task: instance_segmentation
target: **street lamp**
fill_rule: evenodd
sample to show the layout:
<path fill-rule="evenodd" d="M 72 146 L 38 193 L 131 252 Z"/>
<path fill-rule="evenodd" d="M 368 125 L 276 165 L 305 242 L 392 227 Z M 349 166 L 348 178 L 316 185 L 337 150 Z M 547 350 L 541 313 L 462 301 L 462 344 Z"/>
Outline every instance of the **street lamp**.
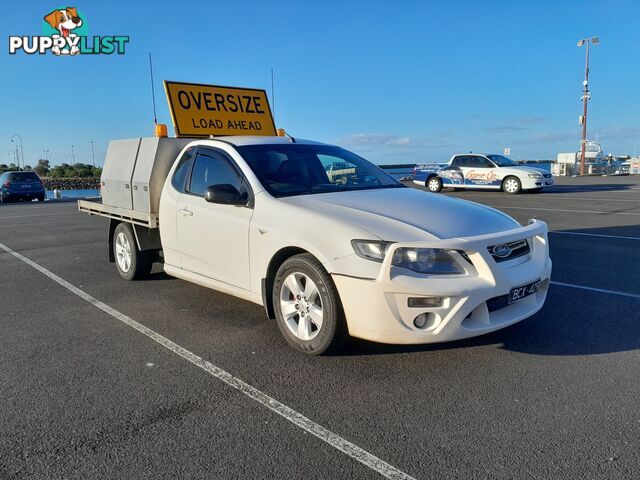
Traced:
<path fill-rule="evenodd" d="M 72 165 L 75 166 L 75 160 L 74 145 L 71 145 L 72 159 Z"/>
<path fill-rule="evenodd" d="M 95 167 L 95 161 L 94 146 L 94 142 L 93 140 L 89 143 L 91 143 L 92 157 L 92 161 L 94 169 Z"/>
<path fill-rule="evenodd" d="M 22 160 L 23 166 L 25 162 L 24 161 L 23 144 L 22 137 L 19 135 L 13 135 L 11 138 L 11 142 L 14 143 L 14 138 L 17 137 L 20 141 L 20 147 Z M 18 158 L 17 162 L 18 160 L 18 170 L 20 170 L 20 162 Z M 17 150 L 17 145 L 16 148 Z"/>
<path fill-rule="evenodd" d="M 49 151 L 48 149 L 46 150 L 42 150 L 45 155 L 45 160 L 49 161 Z"/>
<path fill-rule="evenodd" d="M 580 175 L 584 175 L 585 171 L 585 157 L 587 128 L 587 102 L 592 97 L 588 87 L 589 67 L 589 52 L 591 44 L 595 45 L 599 45 L 599 37 L 595 37 L 587 38 L 579 40 L 577 44 L 579 48 L 586 44 L 585 76 L 583 83 L 583 94 L 581 98 L 583 102 L 583 114 L 581 119 L 582 131 L 581 151 L 580 170 Z"/>

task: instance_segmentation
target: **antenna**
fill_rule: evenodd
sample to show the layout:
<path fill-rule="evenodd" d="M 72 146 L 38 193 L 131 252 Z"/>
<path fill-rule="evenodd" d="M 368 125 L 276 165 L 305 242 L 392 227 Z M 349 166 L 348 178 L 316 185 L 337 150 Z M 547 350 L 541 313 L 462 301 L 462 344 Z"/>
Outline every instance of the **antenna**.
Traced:
<path fill-rule="evenodd" d="M 275 119 L 275 96 L 274 77 L 274 69 L 272 66 L 271 71 L 271 86 L 272 106 L 272 113 Z"/>
<path fill-rule="evenodd" d="M 150 72 L 151 88 L 153 107 L 154 120 L 154 124 L 157 125 L 157 115 L 156 108 L 155 95 L 154 86 L 153 71 L 151 54 L 149 51 L 149 64 Z"/>

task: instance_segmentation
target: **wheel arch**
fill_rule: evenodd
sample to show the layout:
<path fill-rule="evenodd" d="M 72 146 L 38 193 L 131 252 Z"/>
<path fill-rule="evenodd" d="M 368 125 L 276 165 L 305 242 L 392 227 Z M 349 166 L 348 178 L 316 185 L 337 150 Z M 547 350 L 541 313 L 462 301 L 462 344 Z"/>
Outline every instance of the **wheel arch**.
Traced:
<path fill-rule="evenodd" d="M 277 251 L 272 257 L 268 265 L 265 277 L 261 279 L 261 285 L 263 304 L 268 317 L 271 319 L 275 319 L 275 314 L 271 292 L 274 284 L 275 276 L 280 266 L 289 258 L 295 255 L 308 253 L 312 255 L 314 254 L 300 247 L 294 246 L 287 246 Z"/>

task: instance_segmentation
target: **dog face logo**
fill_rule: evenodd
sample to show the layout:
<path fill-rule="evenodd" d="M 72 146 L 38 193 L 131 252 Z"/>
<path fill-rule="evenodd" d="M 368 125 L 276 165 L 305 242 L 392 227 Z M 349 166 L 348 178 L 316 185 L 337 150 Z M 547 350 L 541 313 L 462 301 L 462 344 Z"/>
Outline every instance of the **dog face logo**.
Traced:
<path fill-rule="evenodd" d="M 55 10 L 44 17 L 44 20 L 54 28 L 59 31 L 61 36 L 65 37 L 69 36 L 70 32 L 83 24 L 82 20 L 78 15 L 76 7 L 67 7 L 60 10 Z"/>
<path fill-rule="evenodd" d="M 59 36 L 65 38 L 69 37 L 74 38 L 78 36 L 73 31 L 83 25 L 83 21 L 80 17 L 75 7 L 66 7 L 64 8 L 54 10 L 44 17 L 44 20 L 53 28 L 59 32 Z M 69 54 L 74 55 L 80 52 L 77 45 L 73 45 L 69 50 L 63 50 L 58 47 L 53 47 L 52 50 L 56 55 L 65 54 Z"/>

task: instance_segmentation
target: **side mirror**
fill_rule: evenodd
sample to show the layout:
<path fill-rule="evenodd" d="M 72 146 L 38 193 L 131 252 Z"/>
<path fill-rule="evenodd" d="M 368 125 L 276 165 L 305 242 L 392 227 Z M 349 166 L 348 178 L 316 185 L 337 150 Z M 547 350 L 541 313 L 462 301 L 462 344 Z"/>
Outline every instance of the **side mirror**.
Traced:
<path fill-rule="evenodd" d="M 227 184 L 216 184 L 208 187 L 205 193 L 204 198 L 207 202 L 220 204 L 242 206 L 246 205 L 247 201 L 247 194 L 241 194 L 233 185 Z"/>

